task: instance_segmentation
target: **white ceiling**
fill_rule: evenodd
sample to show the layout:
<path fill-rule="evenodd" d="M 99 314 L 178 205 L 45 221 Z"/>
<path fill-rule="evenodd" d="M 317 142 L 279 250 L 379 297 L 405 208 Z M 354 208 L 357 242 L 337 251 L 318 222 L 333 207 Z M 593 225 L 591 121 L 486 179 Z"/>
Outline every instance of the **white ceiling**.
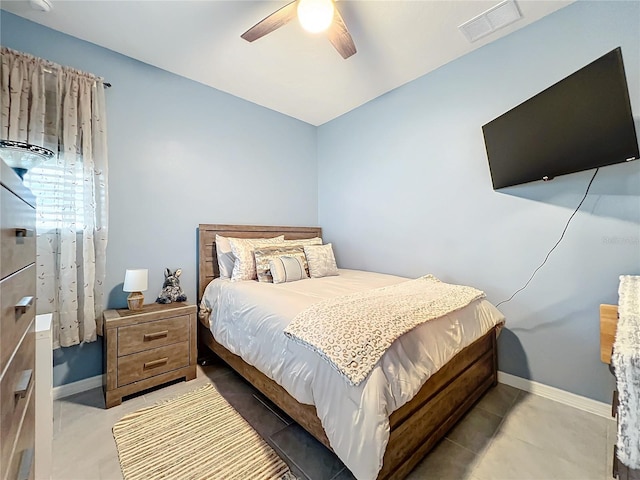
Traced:
<path fill-rule="evenodd" d="M 235 0 L 197 1 L 148 1 L 53 0 L 54 9 L 47 13 L 32 10 L 28 1 L 2 0 L 2 9 L 49 27 L 288 115 L 314 125 L 320 125 L 471 51 L 527 25 L 569 4 L 575 0 L 517 0 L 522 19 L 474 43 L 469 43 L 458 26 L 497 4 L 501 0 L 383 0 L 343 0 L 336 3 L 359 51 L 347 60 L 342 59 L 323 34 L 307 34 L 295 21 L 252 43 L 244 42 L 240 34 L 289 1 L 256 1 Z"/>

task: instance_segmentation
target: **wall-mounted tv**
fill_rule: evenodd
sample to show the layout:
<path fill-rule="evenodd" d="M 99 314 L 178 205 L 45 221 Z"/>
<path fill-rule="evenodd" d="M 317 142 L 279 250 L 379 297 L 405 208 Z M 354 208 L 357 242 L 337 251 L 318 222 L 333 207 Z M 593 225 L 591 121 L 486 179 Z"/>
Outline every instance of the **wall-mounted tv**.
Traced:
<path fill-rule="evenodd" d="M 632 114 L 621 49 L 619 47 L 586 66 L 483 126 L 483 132 L 490 170 L 494 189 L 540 180 L 548 180 L 561 175 L 624 162 L 640 157 L 637 137 Z"/>

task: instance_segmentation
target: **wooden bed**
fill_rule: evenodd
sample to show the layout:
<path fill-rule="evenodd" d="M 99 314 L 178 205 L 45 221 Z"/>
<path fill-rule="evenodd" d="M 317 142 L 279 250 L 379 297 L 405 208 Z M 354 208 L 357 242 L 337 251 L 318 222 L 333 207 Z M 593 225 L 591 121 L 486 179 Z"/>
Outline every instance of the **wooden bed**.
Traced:
<path fill-rule="evenodd" d="M 390 416 L 390 437 L 378 479 L 403 479 L 489 388 L 497 383 L 496 327 L 461 351 L 429 379 L 414 398 Z M 214 339 L 209 327 L 207 318 L 200 318 L 198 331 L 200 347 L 206 346 L 235 370 L 312 435 L 330 449 L 329 442 L 317 416 L 315 407 L 299 403 L 280 386 L 258 370 L 227 350 Z M 215 235 L 240 238 L 264 238 L 284 234 L 286 239 L 300 239 L 321 236 L 321 227 L 290 227 L 199 224 L 198 267 L 198 304 L 206 286 L 214 278 L 219 277 L 215 244 Z"/>

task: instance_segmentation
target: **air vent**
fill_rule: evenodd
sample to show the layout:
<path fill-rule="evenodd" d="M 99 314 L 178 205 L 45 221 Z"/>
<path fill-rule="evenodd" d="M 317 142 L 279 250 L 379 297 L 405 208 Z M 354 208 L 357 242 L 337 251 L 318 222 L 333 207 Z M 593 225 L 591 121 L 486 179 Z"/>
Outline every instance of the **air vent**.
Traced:
<path fill-rule="evenodd" d="M 459 26 L 459 28 L 469 41 L 473 42 L 489 34 L 514 22 L 522 17 L 514 0 L 506 0 Z"/>

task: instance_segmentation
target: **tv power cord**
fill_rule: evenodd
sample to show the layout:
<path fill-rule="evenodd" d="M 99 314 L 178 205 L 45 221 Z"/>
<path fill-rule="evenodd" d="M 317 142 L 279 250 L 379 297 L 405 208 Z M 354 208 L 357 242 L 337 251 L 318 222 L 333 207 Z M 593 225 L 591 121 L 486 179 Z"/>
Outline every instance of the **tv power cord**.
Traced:
<path fill-rule="evenodd" d="M 563 239 L 570 223 L 584 202 L 589 192 L 591 186 L 599 170 L 599 166 L 595 171 L 589 183 L 582 199 L 568 220 L 559 239 L 547 254 L 543 261 L 534 271 L 527 282 L 521 288 L 517 290 L 506 300 L 500 302 L 495 306 L 497 307 L 512 300 L 517 294 L 525 289 L 533 279 L 537 272 L 544 266 L 551 254 L 558 246 Z"/>

